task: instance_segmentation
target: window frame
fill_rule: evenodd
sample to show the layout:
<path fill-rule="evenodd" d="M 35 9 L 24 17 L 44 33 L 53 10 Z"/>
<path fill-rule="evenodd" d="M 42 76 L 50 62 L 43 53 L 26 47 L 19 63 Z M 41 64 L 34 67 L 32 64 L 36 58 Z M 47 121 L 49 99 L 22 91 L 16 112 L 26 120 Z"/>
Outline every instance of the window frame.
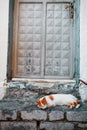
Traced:
<path fill-rule="evenodd" d="M 75 57 L 74 60 L 74 75 L 73 79 L 75 79 L 77 85 L 79 83 L 80 71 L 80 0 L 75 0 L 74 3 L 75 1 L 74 5 L 75 11 L 75 30 L 74 35 L 75 41 L 74 39 L 75 44 L 75 48 L 73 49 L 75 49 L 74 56 Z M 7 67 L 7 79 L 10 80 L 12 79 L 12 55 L 13 39 L 13 29 L 14 13 L 14 6 L 15 0 L 9 0 L 9 22 L 8 37 L 8 52 Z M 70 2 L 73 0 L 56 0 L 59 2 Z M 47 2 L 53 2 L 53 0 L 47 0 Z M 22 2 L 25 0 L 18 0 Z M 29 0 L 26 0 L 27 3 Z M 32 0 L 34 1 L 36 0 Z"/>

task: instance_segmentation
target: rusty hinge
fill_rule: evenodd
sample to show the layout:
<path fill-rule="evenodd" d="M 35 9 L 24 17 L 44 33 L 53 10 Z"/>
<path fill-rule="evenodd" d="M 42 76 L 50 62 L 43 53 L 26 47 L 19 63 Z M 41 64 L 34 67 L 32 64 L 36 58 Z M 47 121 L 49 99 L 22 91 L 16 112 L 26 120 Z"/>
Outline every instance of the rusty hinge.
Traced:
<path fill-rule="evenodd" d="M 70 13 L 70 18 L 73 19 L 74 15 L 74 4 L 73 3 L 70 3 L 66 4 L 66 5 L 65 9 L 69 9 Z"/>

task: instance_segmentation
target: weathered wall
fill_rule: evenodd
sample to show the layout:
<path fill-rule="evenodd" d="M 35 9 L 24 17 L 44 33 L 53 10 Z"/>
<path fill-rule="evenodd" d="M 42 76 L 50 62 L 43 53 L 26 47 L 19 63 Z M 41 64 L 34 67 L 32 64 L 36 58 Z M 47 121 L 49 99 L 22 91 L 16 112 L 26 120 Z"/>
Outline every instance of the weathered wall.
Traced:
<path fill-rule="evenodd" d="M 6 78 L 7 61 L 7 54 L 8 38 L 8 18 L 9 4 L 9 0 L 1 0 L 0 3 L 0 81 Z M 87 35 L 86 37 L 87 31 L 87 19 L 86 15 L 87 9 L 87 0 L 84 0 L 84 3 L 83 0 L 79 0 L 81 1 L 80 14 L 80 75 L 81 79 L 83 79 L 87 80 L 87 55 L 86 57 L 87 53 Z"/>
<path fill-rule="evenodd" d="M 1 0 L 0 3 L 0 81 L 6 78 L 6 74 L 7 64 L 7 53 L 8 39 L 8 14 L 9 4 L 9 0 Z"/>

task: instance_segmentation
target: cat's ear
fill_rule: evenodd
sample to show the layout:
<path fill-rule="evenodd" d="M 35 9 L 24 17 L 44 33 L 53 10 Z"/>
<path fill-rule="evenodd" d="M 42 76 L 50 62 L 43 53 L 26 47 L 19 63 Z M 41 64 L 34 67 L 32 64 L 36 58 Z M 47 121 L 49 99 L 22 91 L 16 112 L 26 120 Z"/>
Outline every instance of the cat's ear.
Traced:
<path fill-rule="evenodd" d="M 47 104 L 46 98 L 44 97 L 41 101 L 42 104 L 45 105 Z"/>
<path fill-rule="evenodd" d="M 37 106 L 41 107 L 42 105 L 40 100 L 39 99 L 36 103 Z"/>
<path fill-rule="evenodd" d="M 39 101 L 38 99 L 35 103 L 35 105 L 39 105 Z"/>

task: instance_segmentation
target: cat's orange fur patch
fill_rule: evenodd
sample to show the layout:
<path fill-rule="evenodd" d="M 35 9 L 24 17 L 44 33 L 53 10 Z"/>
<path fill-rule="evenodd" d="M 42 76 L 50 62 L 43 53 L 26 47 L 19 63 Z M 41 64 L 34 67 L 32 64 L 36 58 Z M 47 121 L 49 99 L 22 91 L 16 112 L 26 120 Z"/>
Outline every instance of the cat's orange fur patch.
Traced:
<path fill-rule="evenodd" d="M 47 103 L 45 96 L 41 101 L 43 105 L 46 105 Z"/>
<path fill-rule="evenodd" d="M 41 108 L 42 105 L 40 100 L 38 100 L 37 102 L 37 106 L 38 104 Z"/>
<path fill-rule="evenodd" d="M 49 97 L 53 102 L 54 98 L 51 94 Z"/>

